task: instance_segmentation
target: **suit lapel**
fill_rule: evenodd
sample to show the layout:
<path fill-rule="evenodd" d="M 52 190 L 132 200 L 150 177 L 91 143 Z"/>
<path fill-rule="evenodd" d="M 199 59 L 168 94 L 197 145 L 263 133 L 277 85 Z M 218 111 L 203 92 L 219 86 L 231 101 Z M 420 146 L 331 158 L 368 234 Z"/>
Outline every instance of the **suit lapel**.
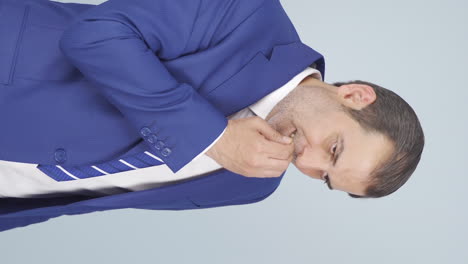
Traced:
<path fill-rule="evenodd" d="M 274 45 L 270 57 L 260 51 L 244 66 L 235 74 L 206 94 L 205 96 L 215 107 L 223 112 L 226 117 L 254 103 L 263 97 L 282 86 L 307 67 L 315 63 L 317 64 L 317 69 L 324 75 L 324 60 L 322 56 L 311 48 L 301 42 L 294 42 L 287 44 Z"/>

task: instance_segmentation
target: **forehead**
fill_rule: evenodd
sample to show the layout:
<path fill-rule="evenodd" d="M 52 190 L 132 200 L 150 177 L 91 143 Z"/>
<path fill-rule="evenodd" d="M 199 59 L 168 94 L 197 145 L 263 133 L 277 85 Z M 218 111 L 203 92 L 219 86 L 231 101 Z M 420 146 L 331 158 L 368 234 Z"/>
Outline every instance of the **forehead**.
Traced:
<path fill-rule="evenodd" d="M 393 146 L 387 137 L 379 133 L 367 133 L 362 130 L 348 133 L 344 133 L 344 150 L 340 158 L 341 162 L 337 163 L 335 175 L 335 182 L 336 188 L 353 194 L 362 195 L 368 184 L 372 171 L 379 166 L 390 156 L 393 151 Z"/>

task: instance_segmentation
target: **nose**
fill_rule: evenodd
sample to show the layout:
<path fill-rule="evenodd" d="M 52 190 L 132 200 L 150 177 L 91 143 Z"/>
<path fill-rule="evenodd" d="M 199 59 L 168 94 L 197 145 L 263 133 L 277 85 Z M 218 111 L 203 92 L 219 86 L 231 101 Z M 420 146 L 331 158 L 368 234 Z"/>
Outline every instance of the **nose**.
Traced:
<path fill-rule="evenodd" d="M 305 146 L 302 152 L 298 155 L 296 159 L 295 166 L 301 171 L 307 175 L 313 178 L 320 179 L 329 166 L 330 158 L 328 154 L 318 146 L 316 147 Z"/>

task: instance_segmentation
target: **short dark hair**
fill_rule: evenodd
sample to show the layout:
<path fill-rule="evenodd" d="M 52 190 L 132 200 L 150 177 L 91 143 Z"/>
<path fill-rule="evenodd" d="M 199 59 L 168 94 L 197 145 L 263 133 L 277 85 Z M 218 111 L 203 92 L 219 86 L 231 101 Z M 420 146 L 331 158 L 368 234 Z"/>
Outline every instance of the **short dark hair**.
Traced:
<path fill-rule="evenodd" d="M 370 181 L 365 191 L 365 196 L 349 194 L 352 198 L 376 198 L 385 196 L 394 192 L 402 186 L 409 178 L 416 168 L 420 160 L 424 146 L 425 139 L 423 131 L 417 115 L 408 103 L 392 91 L 372 83 L 358 80 L 353 81 L 332 83 L 337 87 L 347 84 L 363 84 L 371 86 L 374 90 L 376 94 L 376 100 L 361 110 L 357 110 L 344 106 L 341 107 L 349 116 L 359 123 L 364 130 L 369 133 L 380 133 L 387 137 L 393 144 L 394 150 L 390 157 L 371 172 Z"/>

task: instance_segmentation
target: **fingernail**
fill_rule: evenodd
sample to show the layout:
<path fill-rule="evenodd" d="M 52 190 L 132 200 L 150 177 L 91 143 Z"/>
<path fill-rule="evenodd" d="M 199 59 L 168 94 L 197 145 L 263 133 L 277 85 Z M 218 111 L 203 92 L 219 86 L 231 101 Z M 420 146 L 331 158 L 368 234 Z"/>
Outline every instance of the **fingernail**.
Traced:
<path fill-rule="evenodd" d="M 283 141 L 286 143 L 291 143 L 292 139 L 292 138 L 285 136 L 283 136 Z"/>

